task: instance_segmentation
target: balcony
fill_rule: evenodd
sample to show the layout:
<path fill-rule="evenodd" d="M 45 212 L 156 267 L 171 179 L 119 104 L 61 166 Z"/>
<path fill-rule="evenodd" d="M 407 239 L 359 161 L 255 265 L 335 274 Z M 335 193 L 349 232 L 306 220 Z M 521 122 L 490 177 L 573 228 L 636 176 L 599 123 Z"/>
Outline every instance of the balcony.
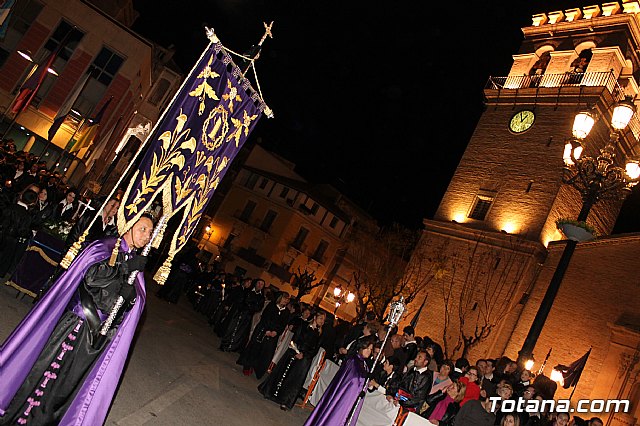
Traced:
<path fill-rule="evenodd" d="M 246 261 L 254 265 L 262 268 L 266 260 L 265 258 L 257 254 L 256 250 L 251 248 L 241 248 L 237 248 L 236 255 Z"/>
<path fill-rule="evenodd" d="M 638 94 L 638 86 L 633 77 L 618 80 L 613 72 L 572 73 L 568 72 L 561 74 L 550 74 L 497 77 L 493 76 L 489 77 L 484 89 L 485 95 L 488 99 L 493 99 L 497 102 L 501 97 L 532 98 L 547 98 L 556 105 L 560 96 L 567 97 L 572 96 L 577 103 L 584 102 L 587 96 L 600 96 L 606 93 L 611 104 L 623 99 L 627 95 L 634 96 Z M 640 138 L 640 119 L 635 114 L 628 126 L 636 139 Z M 514 102 L 511 98 L 508 102 Z"/>
<path fill-rule="evenodd" d="M 268 272 L 278 278 L 284 282 L 289 282 L 293 274 L 289 271 L 288 267 L 279 265 L 273 263 L 268 267 Z"/>

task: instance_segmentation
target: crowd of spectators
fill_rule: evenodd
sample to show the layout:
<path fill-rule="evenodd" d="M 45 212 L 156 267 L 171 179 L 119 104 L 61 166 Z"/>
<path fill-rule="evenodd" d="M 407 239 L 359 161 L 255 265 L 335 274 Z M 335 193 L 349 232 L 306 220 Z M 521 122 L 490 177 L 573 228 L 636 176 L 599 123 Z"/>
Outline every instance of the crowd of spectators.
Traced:
<path fill-rule="evenodd" d="M 370 374 L 369 391 L 383 391 L 389 403 L 420 415 L 433 424 L 467 426 L 472 425 L 559 426 L 574 425 L 603 426 L 599 417 L 586 420 L 574 415 L 572 420 L 568 414 L 544 411 L 511 413 L 502 409 L 504 401 L 550 400 L 554 398 L 557 385 L 545 376 L 520 368 L 516 362 L 506 357 L 476 359 L 473 363 L 465 358 L 446 359 L 440 344 L 427 336 L 418 337 L 412 326 L 406 326 L 400 331 L 385 325 L 370 312 L 360 321 L 348 323 L 319 308 L 303 303 L 261 279 L 238 277 L 222 270 L 216 265 L 197 262 L 197 248 L 182 257 L 158 295 L 175 304 L 184 293 L 194 309 L 203 315 L 220 338 L 220 351 L 239 353 L 238 363 L 245 375 L 253 375 L 262 382 L 258 388 L 265 398 L 275 401 L 285 411 L 306 395 L 304 377 L 316 367 L 311 361 L 320 348 L 324 349 L 327 361 L 339 365 L 349 358 L 366 352 L 367 345 L 371 344 L 372 354 L 366 361 L 371 369 L 375 357 L 381 350 L 380 362 Z"/>

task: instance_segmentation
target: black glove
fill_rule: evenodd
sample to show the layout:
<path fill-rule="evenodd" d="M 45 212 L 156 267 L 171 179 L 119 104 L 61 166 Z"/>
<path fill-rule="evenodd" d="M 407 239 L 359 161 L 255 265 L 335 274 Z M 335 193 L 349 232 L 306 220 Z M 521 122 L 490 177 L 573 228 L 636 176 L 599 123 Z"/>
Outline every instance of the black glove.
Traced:
<path fill-rule="evenodd" d="M 131 304 L 137 296 L 136 292 L 135 287 L 136 286 L 125 283 L 121 287 L 119 295 L 123 297 L 125 301 L 125 306 Z"/>
<path fill-rule="evenodd" d="M 144 271 L 144 269 L 146 265 L 148 260 L 147 256 L 136 256 L 124 262 L 127 268 L 127 272 L 129 273 L 135 271 Z"/>

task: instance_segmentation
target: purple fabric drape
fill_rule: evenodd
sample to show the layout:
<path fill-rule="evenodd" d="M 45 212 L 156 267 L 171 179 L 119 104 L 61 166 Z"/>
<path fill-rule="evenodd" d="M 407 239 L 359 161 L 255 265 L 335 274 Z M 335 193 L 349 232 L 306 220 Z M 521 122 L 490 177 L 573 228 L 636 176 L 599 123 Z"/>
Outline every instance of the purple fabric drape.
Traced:
<path fill-rule="evenodd" d="M 62 314 L 63 314 L 81 282 L 89 266 L 106 259 L 110 256 L 115 243 L 115 237 L 92 243 L 80 254 L 67 271 L 63 274 L 49 291 L 27 315 L 7 339 L 0 349 L 0 380 L 3 384 L 0 388 L 0 416 L 4 412 L 30 371 Z M 145 300 L 145 289 L 142 274 L 138 274 L 138 278 L 136 282 L 137 302 L 125 317 L 116 334 L 104 350 L 87 377 L 84 383 L 61 421 L 59 425 L 96 425 L 103 424 L 117 386 L 137 324 L 143 309 Z M 123 252 L 130 250 L 123 239 L 120 248 Z"/>
<path fill-rule="evenodd" d="M 363 358 L 359 355 L 354 355 L 346 360 L 338 371 L 315 408 L 305 423 L 305 426 L 341 426 L 345 424 L 349 415 L 351 409 L 363 388 L 367 372 L 366 364 Z M 352 424 L 356 424 L 357 419 L 362 405 L 362 400 L 354 413 Z"/>

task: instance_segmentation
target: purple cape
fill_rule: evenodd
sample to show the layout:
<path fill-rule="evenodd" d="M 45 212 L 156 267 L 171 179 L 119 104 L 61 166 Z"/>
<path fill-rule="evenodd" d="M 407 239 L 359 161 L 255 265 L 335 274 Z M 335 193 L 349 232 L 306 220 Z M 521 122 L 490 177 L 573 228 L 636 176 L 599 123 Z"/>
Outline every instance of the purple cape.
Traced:
<path fill-rule="evenodd" d="M 363 388 L 367 372 L 367 368 L 364 359 L 358 355 L 354 355 L 346 360 L 341 366 L 312 413 L 304 424 L 306 426 L 341 426 L 345 424 L 352 407 Z M 362 406 L 362 400 L 355 411 L 352 424 L 355 424 Z"/>
<path fill-rule="evenodd" d="M 49 291 L 25 317 L 0 348 L 0 415 L 4 414 L 9 404 L 27 376 L 49 338 L 58 321 L 66 309 L 89 267 L 94 264 L 109 258 L 115 245 L 115 237 L 92 242 L 75 260 L 70 267 L 56 282 Z M 146 295 L 143 274 L 139 273 L 136 281 L 137 301 L 133 308 L 126 314 L 117 332 L 95 363 L 61 421 L 59 425 L 96 425 L 103 424 L 112 401 L 129 349 L 137 324 L 143 309 Z M 127 244 L 122 239 L 120 250 L 129 251 Z"/>

